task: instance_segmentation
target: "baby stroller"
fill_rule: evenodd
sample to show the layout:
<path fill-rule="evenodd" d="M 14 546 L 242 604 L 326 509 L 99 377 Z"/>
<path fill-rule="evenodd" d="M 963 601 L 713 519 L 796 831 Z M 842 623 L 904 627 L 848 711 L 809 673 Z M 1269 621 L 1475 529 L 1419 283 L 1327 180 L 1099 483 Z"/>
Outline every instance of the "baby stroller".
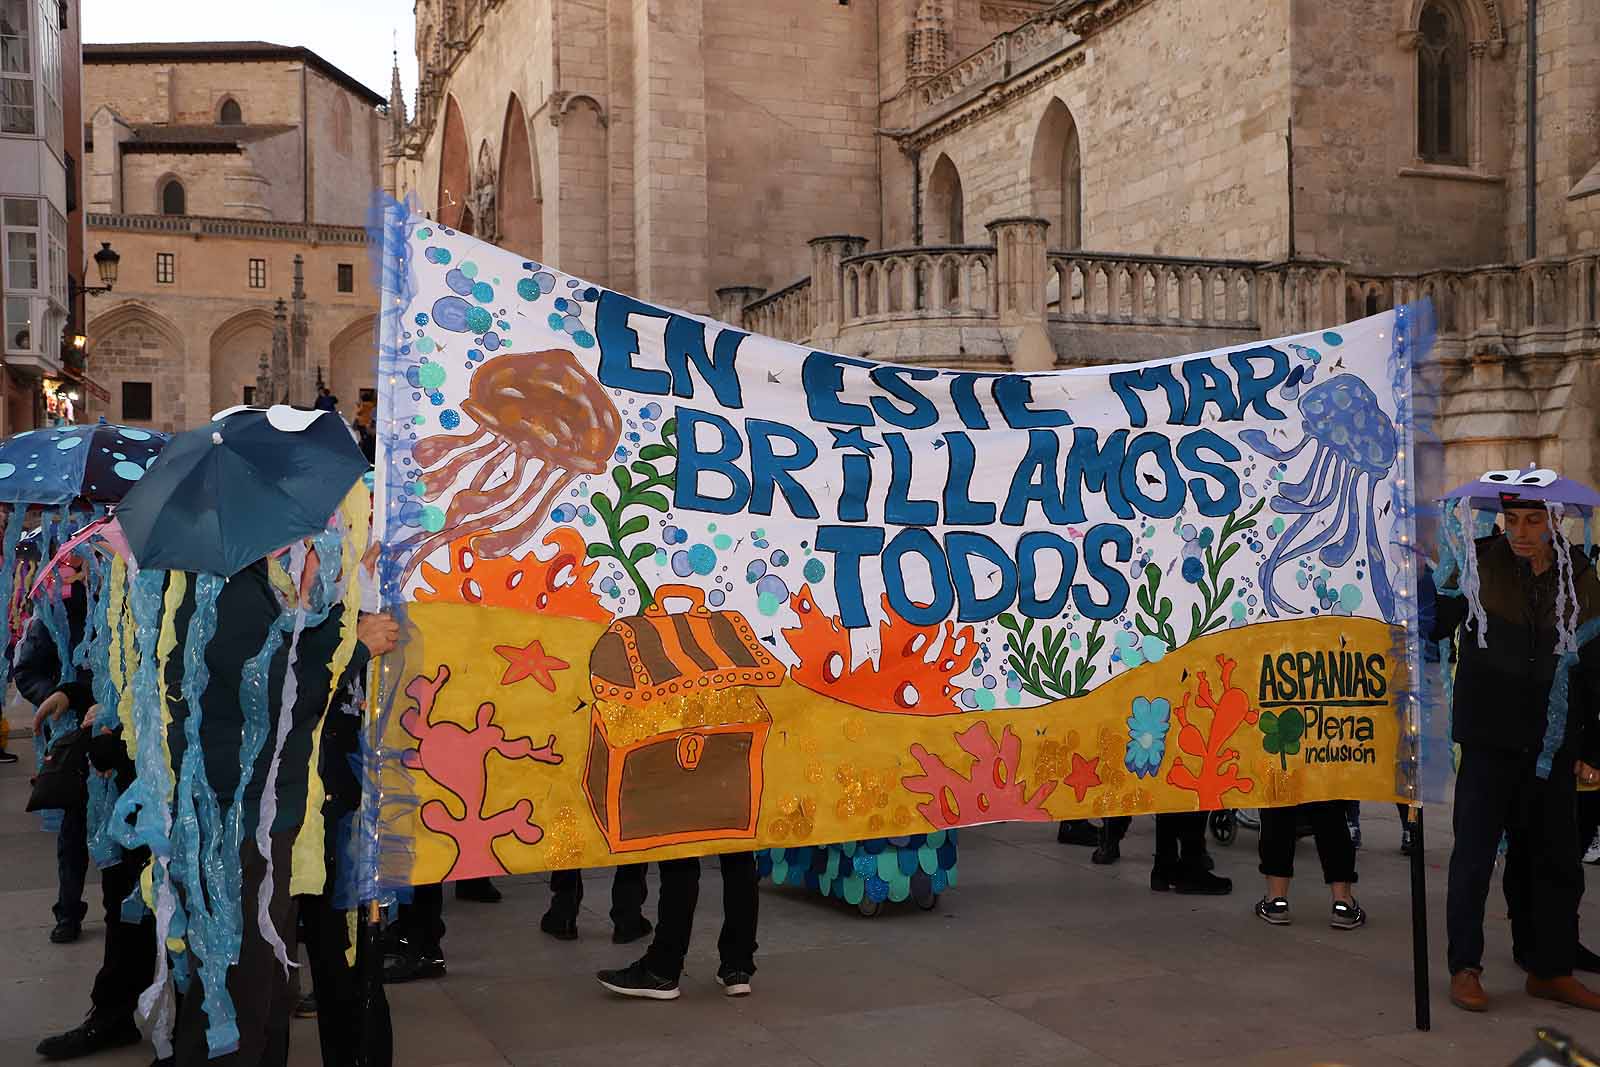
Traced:
<path fill-rule="evenodd" d="M 1224 809 L 1211 813 L 1208 822 L 1210 831 L 1217 842 L 1223 845 L 1231 845 L 1236 838 L 1238 829 L 1243 828 L 1260 832 L 1260 820 L 1257 811 L 1250 809 Z M 1314 831 L 1308 819 L 1303 814 L 1297 821 L 1297 837 L 1313 836 Z"/>

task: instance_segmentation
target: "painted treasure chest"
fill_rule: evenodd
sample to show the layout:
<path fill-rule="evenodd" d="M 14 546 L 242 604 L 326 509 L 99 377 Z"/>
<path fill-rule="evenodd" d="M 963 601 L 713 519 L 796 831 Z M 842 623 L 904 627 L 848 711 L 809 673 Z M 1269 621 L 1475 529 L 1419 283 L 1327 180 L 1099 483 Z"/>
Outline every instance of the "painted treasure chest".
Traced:
<path fill-rule="evenodd" d="M 755 838 L 763 777 L 762 758 L 771 720 L 758 689 L 779 685 L 786 671 L 763 647 L 746 619 L 738 611 L 706 609 L 702 589 L 668 584 L 656 590 L 655 604 L 639 615 L 614 620 L 591 652 L 591 735 L 583 786 L 593 813 L 613 852 L 626 852 L 691 842 Z M 662 603 L 687 599 L 690 610 L 670 613 Z"/>

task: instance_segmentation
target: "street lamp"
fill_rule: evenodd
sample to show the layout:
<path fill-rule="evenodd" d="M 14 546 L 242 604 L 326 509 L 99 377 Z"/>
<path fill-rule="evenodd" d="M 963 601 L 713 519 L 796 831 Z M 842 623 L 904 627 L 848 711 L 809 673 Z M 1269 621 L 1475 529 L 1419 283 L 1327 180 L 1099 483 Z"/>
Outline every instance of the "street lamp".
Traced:
<path fill-rule="evenodd" d="M 109 242 L 102 242 L 101 247 L 93 256 L 100 278 L 103 284 L 97 287 L 81 286 L 81 291 L 87 294 L 97 294 L 111 291 L 117 280 L 120 261 L 120 256 L 111 246 Z"/>
<path fill-rule="evenodd" d="M 111 292 L 118 278 L 120 256 L 111 246 L 109 242 L 102 242 L 100 248 L 93 257 L 102 284 L 98 286 L 82 285 L 72 274 L 68 274 L 69 290 L 69 317 L 74 324 L 77 320 L 77 298 L 81 293 L 84 297 Z M 71 339 L 72 346 L 80 353 L 87 347 L 88 339 L 85 334 L 74 330 Z M 85 306 L 85 321 L 87 318 L 87 310 Z"/>

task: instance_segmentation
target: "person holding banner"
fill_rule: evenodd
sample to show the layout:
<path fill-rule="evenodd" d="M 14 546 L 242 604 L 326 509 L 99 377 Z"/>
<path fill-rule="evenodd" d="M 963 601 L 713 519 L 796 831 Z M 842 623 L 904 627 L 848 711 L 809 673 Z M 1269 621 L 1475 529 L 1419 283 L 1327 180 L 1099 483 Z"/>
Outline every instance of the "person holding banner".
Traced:
<path fill-rule="evenodd" d="M 1439 641 L 1461 630 L 1453 707 L 1453 739 L 1462 747 L 1454 802 L 1454 843 L 1448 876 L 1447 925 L 1451 1001 L 1465 1011 L 1486 1012 L 1490 1001 L 1482 986 L 1485 905 L 1502 836 L 1508 837 L 1507 871 L 1511 898 L 1527 901 L 1513 908 L 1513 928 L 1530 995 L 1600 1012 L 1600 996 L 1573 978 L 1583 880 L 1577 842 L 1575 785 L 1600 781 L 1600 771 L 1577 759 L 1583 717 L 1553 714 L 1552 687 L 1561 674 L 1560 696 L 1582 709 L 1593 704 L 1594 643 L 1578 646 L 1576 657 L 1559 654 L 1561 645 L 1600 616 L 1600 583 L 1586 557 L 1568 546 L 1544 498 L 1512 492 L 1504 485 L 1498 498 L 1505 531 L 1466 545 L 1462 575 L 1449 577 L 1440 588 L 1432 637 Z M 1580 667 L 1567 675 L 1573 657 Z"/>

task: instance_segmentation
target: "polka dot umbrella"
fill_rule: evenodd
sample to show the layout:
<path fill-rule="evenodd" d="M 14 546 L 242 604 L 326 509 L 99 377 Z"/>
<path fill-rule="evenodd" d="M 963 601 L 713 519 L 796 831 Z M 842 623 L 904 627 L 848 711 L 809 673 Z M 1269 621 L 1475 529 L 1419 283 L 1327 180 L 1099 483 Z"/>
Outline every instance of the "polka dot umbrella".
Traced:
<path fill-rule="evenodd" d="M 131 486 L 138 482 L 170 439 L 165 433 L 103 422 L 96 424 L 65 426 L 28 431 L 0 441 L 0 502 L 16 504 L 61 505 L 77 500 L 101 503 L 119 502 Z"/>

